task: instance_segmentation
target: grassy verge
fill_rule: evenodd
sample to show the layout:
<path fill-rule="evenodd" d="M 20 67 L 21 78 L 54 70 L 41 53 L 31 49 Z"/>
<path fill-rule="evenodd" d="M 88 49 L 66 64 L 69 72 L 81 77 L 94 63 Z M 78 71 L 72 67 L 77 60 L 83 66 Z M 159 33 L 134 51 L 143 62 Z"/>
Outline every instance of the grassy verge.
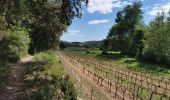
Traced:
<path fill-rule="evenodd" d="M 0 60 L 0 88 L 4 88 L 6 85 L 8 79 L 10 75 L 11 70 L 10 63 L 6 61 L 2 60 Z"/>
<path fill-rule="evenodd" d="M 142 71 L 144 72 L 156 74 L 159 75 L 157 74 L 168 76 L 170 76 L 170 68 L 167 67 L 169 66 L 164 65 L 154 64 L 142 61 L 139 60 L 133 57 L 132 57 L 125 55 L 121 55 L 120 52 L 115 52 L 113 51 L 108 54 L 106 55 L 98 55 L 97 57 L 105 59 L 109 59 L 113 60 L 118 63 L 121 64 L 122 64 L 126 67 L 132 70 Z"/>
<path fill-rule="evenodd" d="M 25 77 L 24 93 L 25 93 L 23 97 L 24 100 L 54 100 L 52 99 L 61 100 L 61 99 L 68 100 L 75 100 L 77 96 L 77 94 L 72 82 L 69 78 L 70 77 L 65 74 L 65 71 L 61 62 L 55 55 L 55 53 L 49 52 L 44 52 L 35 55 L 32 62 L 28 64 L 27 65 L 27 73 Z"/>

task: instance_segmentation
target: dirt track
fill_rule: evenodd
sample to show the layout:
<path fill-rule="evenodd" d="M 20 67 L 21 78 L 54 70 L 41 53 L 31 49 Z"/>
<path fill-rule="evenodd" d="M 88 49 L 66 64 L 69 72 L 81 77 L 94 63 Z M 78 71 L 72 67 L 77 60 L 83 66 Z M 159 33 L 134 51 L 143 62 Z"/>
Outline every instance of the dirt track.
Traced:
<path fill-rule="evenodd" d="M 3 89 L 0 90 L 0 100 L 21 100 L 22 92 L 23 94 L 22 89 L 23 81 L 24 77 L 23 77 L 25 72 L 25 68 L 27 67 L 23 66 L 28 62 L 31 61 L 32 57 L 33 56 L 28 56 L 22 59 L 21 60 L 21 61 L 15 64 L 12 64 L 12 67 L 11 74 L 8 81 L 7 86 Z"/>

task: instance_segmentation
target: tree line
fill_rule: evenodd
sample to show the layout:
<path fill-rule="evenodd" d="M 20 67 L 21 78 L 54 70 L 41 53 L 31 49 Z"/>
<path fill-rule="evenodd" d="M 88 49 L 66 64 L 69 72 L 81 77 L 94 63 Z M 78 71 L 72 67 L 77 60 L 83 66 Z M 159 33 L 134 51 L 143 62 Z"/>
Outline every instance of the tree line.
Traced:
<path fill-rule="evenodd" d="M 110 29 L 107 37 L 103 41 L 101 45 L 101 49 L 105 51 L 111 50 L 120 51 L 122 55 L 123 54 L 135 57 L 139 59 L 145 60 L 150 62 L 157 63 L 170 64 L 170 15 L 170 11 L 168 15 L 165 14 L 164 11 L 157 13 L 157 16 L 147 25 L 144 24 L 143 19 L 142 2 L 138 1 L 130 5 L 125 6 L 121 11 L 117 12 L 115 22 L 116 22 Z"/>
<path fill-rule="evenodd" d="M 79 17 L 79 19 L 82 15 L 81 8 L 81 3 L 83 2 L 88 3 L 88 0 L 16 0 L 1 0 L 0 3 L 0 56 L 4 58 L 4 57 L 8 59 L 18 59 L 23 55 L 22 51 L 31 53 L 32 54 L 46 50 L 52 49 L 56 49 L 59 42 L 60 37 L 67 28 L 72 23 L 72 19 L 75 17 Z"/>

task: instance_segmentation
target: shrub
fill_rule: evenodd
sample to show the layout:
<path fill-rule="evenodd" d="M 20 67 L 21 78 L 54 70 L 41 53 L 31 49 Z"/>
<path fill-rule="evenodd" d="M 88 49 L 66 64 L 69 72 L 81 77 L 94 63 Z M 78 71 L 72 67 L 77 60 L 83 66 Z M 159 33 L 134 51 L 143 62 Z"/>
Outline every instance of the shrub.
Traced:
<path fill-rule="evenodd" d="M 5 32 L 5 35 L 2 41 L 0 48 L 0 56 L 5 58 L 11 61 L 15 61 L 19 60 L 22 56 L 24 56 L 28 53 L 28 49 L 30 41 L 29 35 L 26 29 L 24 28 L 19 27 L 17 26 L 13 26 L 13 27 Z"/>
<path fill-rule="evenodd" d="M 103 50 L 101 54 L 101 55 L 105 55 L 108 54 L 106 50 Z"/>
<path fill-rule="evenodd" d="M 168 24 L 170 24 L 164 22 L 166 17 L 165 16 L 163 12 L 161 13 L 159 13 L 154 20 L 150 23 L 146 34 L 145 35 L 146 40 L 145 38 L 144 53 L 144 55 L 145 59 L 146 59 L 155 63 L 166 64 L 168 65 L 170 61 L 169 58 L 170 60 L 170 40 L 169 42 L 170 38 L 170 33 Z"/>
<path fill-rule="evenodd" d="M 68 75 L 66 75 L 60 60 L 55 56 L 55 53 L 51 52 L 42 52 L 40 53 L 35 55 L 34 59 L 33 57 L 33 62 L 28 65 L 27 68 L 27 73 L 25 81 L 25 89 L 23 90 L 27 90 L 23 93 L 25 93 L 23 97 L 24 100 L 64 100 L 76 100 L 77 94 L 72 82 L 68 77 Z"/>
<path fill-rule="evenodd" d="M 89 50 L 85 52 L 88 54 L 91 52 Z"/>
<path fill-rule="evenodd" d="M 37 62 L 41 62 L 46 64 L 50 64 L 47 66 L 56 65 L 57 64 L 56 59 L 56 57 L 54 53 L 49 51 L 47 52 L 41 52 L 39 53 L 34 56 L 33 61 Z"/>
<path fill-rule="evenodd" d="M 64 42 L 60 42 L 59 46 L 61 50 L 63 50 L 67 47 L 65 43 Z"/>

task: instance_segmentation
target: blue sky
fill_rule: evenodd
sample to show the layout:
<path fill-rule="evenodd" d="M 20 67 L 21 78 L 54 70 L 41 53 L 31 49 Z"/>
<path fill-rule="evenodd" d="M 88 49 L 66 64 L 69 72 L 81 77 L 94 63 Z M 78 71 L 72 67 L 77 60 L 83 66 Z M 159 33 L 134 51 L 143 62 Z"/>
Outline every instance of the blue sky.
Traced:
<path fill-rule="evenodd" d="M 72 25 L 68 27 L 67 32 L 62 35 L 61 40 L 72 42 L 79 42 L 95 40 L 101 40 L 105 38 L 106 38 L 108 31 L 115 22 L 116 13 L 124 7 L 125 5 L 130 4 L 136 0 L 89 0 L 89 3 L 87 7 L 85 6 L 83 6 L 83 15 L 81 19 L 77 18 L 74 19 Z M 170 9 L 170 0 L 141 0 L 143 5 L 142 7 L 143 13 L 143 20 L 146 24 L 149 23 L 156 15 L 158 11 L 159 13 L 163 9 L 165 13 L 169 13 L 168 12 Z"/>

